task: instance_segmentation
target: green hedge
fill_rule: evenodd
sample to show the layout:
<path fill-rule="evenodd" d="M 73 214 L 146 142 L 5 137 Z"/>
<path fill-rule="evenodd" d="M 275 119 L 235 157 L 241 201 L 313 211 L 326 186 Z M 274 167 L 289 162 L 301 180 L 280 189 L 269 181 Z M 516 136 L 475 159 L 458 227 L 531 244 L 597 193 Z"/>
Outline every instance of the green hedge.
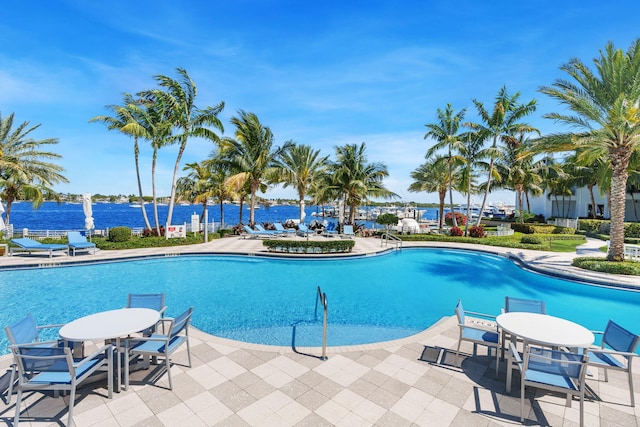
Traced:
<path fill-rule="evenodd" d="M 578 257 L 573 260 L 572 265 L 577 267 L 594 271 L 616 274 L 640 276 L 640 262 L 629 261 L 619 262 L 612 262 L 608 261 L 604 258 L 584 257 Z"/>
<path fill-rule="evenodd" d="M 575 234 L 575 229 L 571 228 L 561 227 L 550 224 L 524 224 L 514 223 L 511 227 L 517 232 L 525 234 L 566 234 L 571 235 Z"/>
<path fill-rule="evenodd" d="M 323 253 L 351 252 L 355 244 L 355 241 L 350 239 L 326 241 L 309 241 L 287 240 L 272 240 L 268 239 L 263 241 L 263 245 L 273 252 L 298 253 L 308 253 L 312 254 Z"/>
<path fill-rule="evenodd" d="M 595 235 L 599 234 L 602 235 L 610 235 L 610 220 L 580 219 L 578 224 L 579 229 Z M 640 223 L 636 222 L 624 222 L 625 238 L 638 239 L 640 238 Z"/>

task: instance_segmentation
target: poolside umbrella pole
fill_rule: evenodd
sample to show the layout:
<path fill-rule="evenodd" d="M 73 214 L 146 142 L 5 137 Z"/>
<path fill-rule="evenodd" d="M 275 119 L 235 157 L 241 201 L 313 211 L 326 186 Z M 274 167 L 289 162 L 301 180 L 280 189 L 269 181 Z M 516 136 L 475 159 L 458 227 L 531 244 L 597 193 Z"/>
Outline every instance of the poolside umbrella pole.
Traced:
<path fill-rule="evenodd" d="M 92 215 L 92 207 L 91 194 L 87 193 L 83 195 L 83 209 L 85 216 L 85 229 L 89 237 L 89 241 L 91 241 L 91 230 L 95 227 L 94 223 L 94 219 Z"/>

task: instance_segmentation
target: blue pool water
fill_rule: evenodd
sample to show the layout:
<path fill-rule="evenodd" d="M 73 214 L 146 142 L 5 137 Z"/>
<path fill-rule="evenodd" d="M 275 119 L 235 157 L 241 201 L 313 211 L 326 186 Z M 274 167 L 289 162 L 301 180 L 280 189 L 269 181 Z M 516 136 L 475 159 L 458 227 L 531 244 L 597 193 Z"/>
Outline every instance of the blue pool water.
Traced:
<path fill-rule="evenodd" d="M 466 308 L 475 311 L 499 314 L 505 295 L 546 300 L 548 313 L 575 321 L 590 329 L 602 330 L 610 317 L 634 331 L 640 319 L 640 293 L 581 284 L 535 274 L 521 269 L 505 258 L 469 251 L 429 249 L 405 249 L 396 253 L 364 258 L 333 260 L 301 260 L 235 256 L 186 256 L 92 265 L 0 272 L 0 325 L 9 325 L 30 311 L 39 324 L 68 322 L 83 315 L 124 306 L 128 293 L 167 293 L 168 316 L 177 314 L 189 306 L 194 306 L 193 325 L 214 335 L 248 342 L 278 345 L 321 346 L 321 309 L 315 317 L 317 285 L 326 293 L 329 304 L 328 346 L 369 343 L 405 337 L 427 328 L 443 317 L 452 315 L 458 298 L 462 298 Z M 0 343 L 0 351 L 7 352 L 4 334 Z"/>

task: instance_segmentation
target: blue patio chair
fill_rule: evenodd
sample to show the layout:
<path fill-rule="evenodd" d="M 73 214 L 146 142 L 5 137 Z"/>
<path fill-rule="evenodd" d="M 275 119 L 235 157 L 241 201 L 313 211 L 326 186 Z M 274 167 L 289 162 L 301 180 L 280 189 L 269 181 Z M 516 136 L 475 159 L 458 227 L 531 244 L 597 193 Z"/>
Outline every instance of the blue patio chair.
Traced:
<path fill-rule="evenodd" d="M 28 238 L 17 238 L 15 239 L 11 239 L 11 243 L 18 247 L 10 247 L 10 255 L 12 255 L 16 252 L 26 252 L 30 255 L 35 252 L 47 252 L 50 258 L 52 258 L 54 252 L 62 252 L 67 254 L 69 249 L 68 245 L 58 244 L 44 244 L 38 241 Z"/>
<path fill-rule="evenodd" d="M 345 238 L 353 238 L 355 235 L 353 228 L 353 225 L 344 225 L 343 228 L 342 236 Z"/>
<path fill-rule="evenodd" d="M 274 224 L 275 230 L 284 235 L 295 235 L 296 231 L 295 229 L 287 228 L 284 227 L 281 223 L 277 222 Z"/>
<path fill-rule="evenodd" d="M 188 332 L 188 328 L 193 310 L 193 306 L 175 318 L 166 318 L 160 319 L 160 322 L 169 323 L 166 335 L 160 334 L 154 334 L 149 337 L 133 338 L 125 340 L 126 345 L 129 350 L 129 354 L 133 357 L 138 355 L 145 356 L 145 361 L 148 369 L 148 356 L 164 358 L 169 381 L 169 389 L 172 389 L 172 383 L 170 367 L 170 360 L 171 356 L 181 345 L 186 343 L 188 359 L 188 366 L 191 367 L 191 361 Z M 128 364 L 125 364 L 125 388 L 127 388 L 129 383 Z"/>
<path fill-rule="evenodd" d="M 90 252 L 95 255 L 96 251 L 96 243 L 88 242 L 86 237 L 79 232 L 75 231 L 70 231 L 67 233 L 68 245 L 72 256 L 75 256 L 78 250 L 84 250 Z"/>
<path fill-rule="evenodd" d="M 128 294 L 128 298 L 126 308 L 149 308 L 158 311 L 163 318 L 167 307 L 165 304 L 165 293 L 157 293 L 155 294 Z M 151 335 L 155 330 L 155 326 L 142 331 L 143 335 Z"/>
<path fill-rule="evenodd" d="M 529 346 L 525 348 L 522 358 L 517 350 L 514 343 L 510 343 L 509 347 L 513 358 L 521 373 L 521 391 L 520 395 L 521 401 L 520 409 L 521 415 L 521 422 L 524 423 L 524 414 L 525 386 L 534 387 L 567 394 L 566 406 L 571 407 L 572 396 L 578 396 L 580 401 L 580 426 L 584 426 L 584 404 L 585 378 L 587 363 L 587 355 L 562 351 Z"/>
<path fill-rule="evenodd" d="M 459 333 L 458 345 L 456 350 L 457 362 L 459 362 L 460 352 L 460 348 L 462 341 L 467 341 L 473 343 L 473 352 L 475 355 L 478 344 L 488 347 L 488 355 L 493 347 L 496 352 L 496 365 L 495 372 L 497 377 L 499 368 L 499 336 L 495 320 L 495 316 L 477 312 L 465 311 L 460 298 L 454 311 L 458 319 Z M 472 315 L 468 319 L 467 315 Z"/>
<path fill-rule="evenodd" d="M 604 369 L 605 381 L 608 381 L 608 370 L 617 370 L 627 372 L 629 385 L 631 406 L 635 408 L 632 368 L 632 358 L 637 355 L 635 351 L 640 341 L 640 336 L 629 331 L 611 320 L 609 320 L 604 332 L 598 331 L 593 331 L 594 334 L 602 335 L 601 348 L 589 348 L 587 353 L 589 358 L 589 365 Z"/>
<path fill-rule="evenodd" d="M 5 332 L 11 345 L 15 346 L 20 345 L 37 343 L 39 347 L 52 347 L 61 346 L 65 343 L 61 341 L 55 340 L 40 341 L 39 332 L 45 329 L 61 328 L 62 324 L 37 326 L 32 316 L 28 313 L 25 317 L 13 325 L 5 327 Z M 11 402 L 14 385 L 17 379 L 17 366 L 15 363 L 11 365 L 10 380 L 7 392 L 7 405 Z"/>
<path fill-rule="evenodd" d="M 528 299 L 518 298 L 507 296 L 505 298 L 505 303 L 504 312 L 524 312 L 546 314 L 546 306 L 545 301 L 539 300 Z"/>
<path fill-rule="evenodd" d="M 108 389 L 108 397 L 112 399 L 113 387 L 113 346 L 107 345 L 102 347 L 90 355 L 82 359 L 74 359 L 69 347 L 43 347 L 36 345 L 20 345 L 11 347 L 15 362 L 18 367 L 17 400 L 14 425 L 18 426 L 21 411 L 22 393 L 26 391 L 70 391 L 67 426 L 72 426 L 73 411 L 75 400 L 76 388 L 94 373 L 106 365 L 107 369 Z"/>
<path fill-rule="evenodd" d="M 513 312 L 526 312 L 531 313 L 546 314 L 546 305 L 545 301 L 539 300 L 519 298 L 507 296 L 505 298 L 505 304 L 503 310 L 504 313 Z M 502 339 L 502 357 L 504 357 L 504 352 L 506 348 L 506 340 L 510 337 L 503 331 L 501 331 Z"/>

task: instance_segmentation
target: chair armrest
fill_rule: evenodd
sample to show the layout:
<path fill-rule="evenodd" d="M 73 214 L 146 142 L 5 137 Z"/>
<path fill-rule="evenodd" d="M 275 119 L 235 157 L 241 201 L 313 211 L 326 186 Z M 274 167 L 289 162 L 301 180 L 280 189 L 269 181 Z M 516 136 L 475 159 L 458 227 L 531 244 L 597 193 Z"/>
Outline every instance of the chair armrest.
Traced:
<path fill-rule="evenodd" d="M 604 331 L 589 331 L 591 332 L 595 335 L 604 335 Z"/>
<path fill-rule="evenodd" d="M 164 318 L 164 314 L 168 307 L 167 306 L 163 306 L 161 310 L 159 310 L 159 312 L 162 318 L 163 316 Z"/>
<path fill-rule="evenodd" d="M 129 343 L 132 342 L 137 342 L 156 341 L 160 342 L 164 341 L 168 341 L 170 337 L 162 335 L 164 336 L 150 337 L 142 337 L 126 338 L 125 341 Z"/>
<path fill-rule="evenodd" d="M 587 351 L 595 353 L 603 353 L 628 357 L 631 357 L 638 356 L 636 353 L 632 352 L 623 352 L 605 348 L 595 347 L 591 347 L 587 349 Z"/>
<path fill-rule="evenodd" d="M 491 319 L 495 320 L 497 316 L 488 314 L 476 312 L 465 310 L 465 315 L 470 315 L 484 318 Z"/>
<path fill-rule="evenodd" d="M 80 367 L 86 363 L 91 361 L 101 354 L 107 351 L 107 352 L 112 354 L 113 350 L 113 345 L 109 344 L 100 348 L 94 352 L 86 356 L 82 359 L 80 361 L 74 362 L 73 366 L 76 368 Z"/>
<path fill-rule="evenodd" d="M 518 366 L 521 371 L 523 367 L 523 365 L 522 367 L 523 362 L 522 358 L 515 345 L 512 341 L 509 344 L 509 350 L 514 360 L 514 361 Z"/>
<path fill-rule="evenodd" d="M 36 327 L 37 330 L 48 329 L 56 328 L 60 328 L 65 325 L 63 324 L 53 324 L 49 325 L 45 325 L 37 326 Z"/>

